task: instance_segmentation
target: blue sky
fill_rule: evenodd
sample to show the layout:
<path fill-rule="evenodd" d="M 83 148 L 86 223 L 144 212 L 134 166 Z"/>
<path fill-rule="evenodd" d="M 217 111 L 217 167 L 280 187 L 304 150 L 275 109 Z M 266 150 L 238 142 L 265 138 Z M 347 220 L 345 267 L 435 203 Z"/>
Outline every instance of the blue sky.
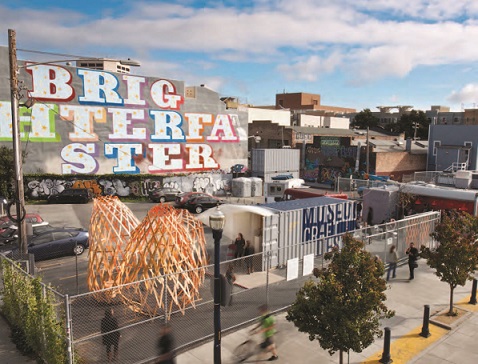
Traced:
<path fill-rule="evenodd" d="M 17 31 L 17 48 L 95 57 L 128 58 L 140 61 L 143 66 L 133 70 L 135 74 L 182 80 L 188 85 L 204 84 L 221 95 L 238 97 L 241 102 L 256 105 L 274 105 L 276 93 L 287 92 L 320 93 L 323 105 L 350 107 L 359 110 L 384 105 L 410 105 L 426 111 L 432 105 L 447 105 L 454 111 L 478 106 L 478 0 L 293 0 L 157 1 L 110 0 L 56 1 L 0 0 L 0 45 L 7 45 L 8 28 Z M 46 55 L 19 53 L 22 59 L 45 60 Z"/>

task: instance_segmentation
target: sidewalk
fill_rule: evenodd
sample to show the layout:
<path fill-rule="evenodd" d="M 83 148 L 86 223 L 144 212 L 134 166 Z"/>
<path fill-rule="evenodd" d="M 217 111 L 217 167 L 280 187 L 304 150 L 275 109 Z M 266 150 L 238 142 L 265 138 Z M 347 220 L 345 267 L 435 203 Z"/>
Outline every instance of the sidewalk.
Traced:
<path fill-rule="evenodd" d="M 419 267 L 416 271 L 415 280 L 408 282 L 408 266 L 402 266 L 397 269 L 397 278 L 389 282 L 390 288 L 387 292 L 387 306 L 395 311 L 395 317 L 383 321 L 383 327 L 390 327 L 392 340 L 391 349 L 391 358 L 394 364 L 406 363 L 421 364 L 467 364 L 478 363 L 478 306 L 467 304 L 471 293 L 471 281 L 464 287 L 456 288 L 454 297 L 457 304 L 463 302 L 459 307 L 471 311 L 465 318 L 450 330 L 430 324 L 431 337 L 425 338 L 418 336 L 422 329 L 424 305 L 430 305 L 431 316 L 448 308 L 449 288 L 447 284 L 439 281 L 433 271 L 429 269 L 424 260 L 419 260 Z M 294 325 L 285 319 L 286 313 L 281 313 L 276 316 L 277 320 L 277 329 L 276 342 L 278 346 L 279 358 L 278 363 L 290 363 L 294 364 L 307 363 L 339 363 L 338 354 L 331 356 L 321 348 L 317 341 L 310 342 L 307 334 L 298 332 Z M 10 330 L 4 319 L 0 315 L 0 364 L 23 364 L 36 362 L 20 354 L 10 339 Z M 213 362 L 213 346 L 212 341 L 179 355 L 176 364 L 209 364 Z M 222 363 L 227 364 L 237 362 L 233 355 L 233 351 L 236 346 L 250 337 L 249 333 L 250 327 L 222 336 Z M 379 339 L 361 353 L 350 353 L 350 359 L 345 354 L 344 361 L 353 364 L 361 363 L 378 364 L 383 352 L 383 339 Z M 239 276 L 243 285 L 254 285 L 253 281 L 247 280 L 250 276 Z M 267 355 L 261 358 L 253 357 L 245 363 L 251 363 L 267 359 Z M 259 341 L 260 337 L 256 335 L 254 340 Z"/>
<path fill-rule="evenodd" d="M 416 271 L 415 280 L 408 281 L 408 266 L 402 266 L 397 269 L 397 278 L 389 282 L 390 288 L 387 292 L 387 306 L 395 311 L 395 317 L 383 321 L 382 326 L 391 328 L 391 358 L 394 364 L 404 363 L 427 364 L 457 364 L 478 363 L 478 306 L 467 304 L 471 293 L 472 282 L 463 287 L 455 288 L 454 302 L 463 303 L 460 307 L 471 311 L 465 318 L 450 330 L 430 324 L 430 337 L 424 338 L 418 334 L 422 331 L 424 305 L 430 305 L 430 317 L 448 308 L 449 294 L 449 285 L 439 281 L 438 277 L 429 269 L 424 260 L 420 260 L 419 267 Z M 276 339 L 279 355 L 278 363 L 339 363 L 338 354 L 331 356 L 321 348 L 317 341 L 310 342 L 307 334 L 301 333 L 289 322 L 285 319 L 286 313 L 279 313 L 277 317 L 277 331 Z M 250 326 L 222 337 L 222 363 L 227 364 L 237 362 L 232 352 L 236 346 L 250 337 Z M 208 364 L 213 362 L 213 342 L 208 343 L 179 355 L 177 359 L 178 364 Z M 378 364 L 383 352 L 383 339 L 378 339 L 361 353 L 350 353 L 349 362 L 346 353 L 343 360 L 352 364 L 358 363 Z M 267 354 L 261 358 L 255 356 L 245 362 L 251 363 L 269 358 Z M 255 340 L 261 340 L 256 335 Z"/>

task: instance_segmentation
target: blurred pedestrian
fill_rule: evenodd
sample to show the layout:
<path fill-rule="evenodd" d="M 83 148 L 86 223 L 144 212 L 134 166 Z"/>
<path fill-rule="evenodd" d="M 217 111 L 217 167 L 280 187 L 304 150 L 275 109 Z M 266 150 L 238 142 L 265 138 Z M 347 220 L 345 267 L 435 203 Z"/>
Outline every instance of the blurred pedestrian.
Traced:
<path fill-rule="evenodd" d="M 250 274 L 254 272 L 253 263 L 253 259 L 252 255 L 254 254 L 254 248 L 249 240 L 245 242 L 247 243 L 246 244 L 244 252 L 245 260 L 246 262 L 247 274 Z"/>
<path fill-rule="evenodd" d="M 114 316 L 114 312 L 113 308 L 107 308 L 105 311 L 105 315 L 101 322 L 102 343 L 106 346 L 107 361 L 109 362 L 116 361 L 118 356 L 118 351 L 120 335 L 118 324 L 116 317 Z M 111 350 L 113 346 L 113 354 Z"/>
<path fill-rule="evenodd" d="M 398 256 L 395 245 L 392 245 L 387 255 L 387 261 L 388 265 L 387 276 L 386 280 L 389 281 L 390 277 L 391 272 L 392 274 L 392 278 L 396 278 L 396 269 L 398 260 Z"/>
<path fill-rule="evenodd" d="M 155 364 L 176 364 L 175 355 L 174 342 L 174 338 L 172 334 L 172 329 L 169 323 L 167 323 L 160 329 L 160 334 L 157 345 L 159 355 Z"/>
<path fill-rule="evenodd" d="M 413 242 L 412 241 L 409 245 L 408 250 L 407 248 L 406 253 L 408 256 L 408 262 L 410 275 L 409 280 L 413 280 L 414 278 L 414 269 L 418 267 L 417 261 L 419 254 L 417 247 L 416 249 Z"/>
<path fill-rule="evenodd" d="M 261 316 L 259 324 L 251 330 L 253 332 L 259 329 L 263 335 L 264 341 L 260 345 L 261 349 L 266 350 L 273 355 L 267 361 L 273 361 L 278 360 L 278 356 L 275 344 L 273 338 L 276 332 L 275 325 L 275 319 L 269 311 L 266 304 L 259 306 L 259 312 Z"/>
<path fill-rule="evenodd" d="M 227 302 L 227 305 L 230 306 L 232 305 L 232 294 L 234 282 L 236 281 L 236 277 L 233 270 L 234 269 L 232 264 L 229 264 L 228 268 L 226 272 L 225 277 L 230 289 L 229 291 L 230 293 L 229 298 L 229 302 Z"/>

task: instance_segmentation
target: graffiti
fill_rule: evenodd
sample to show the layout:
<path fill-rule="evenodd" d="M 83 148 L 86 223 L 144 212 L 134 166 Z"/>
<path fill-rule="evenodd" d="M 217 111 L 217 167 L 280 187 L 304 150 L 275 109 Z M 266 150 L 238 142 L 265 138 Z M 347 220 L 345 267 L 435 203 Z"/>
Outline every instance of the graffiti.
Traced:
<path fill-rule="evenodd" d="M 101 187 L 97 182 L 96 180 L 78 180 L 73 182 L 72 187 L 73 188 L 86 188 L 90 190 L 95 196 L 100 196 L 102 192 L 102 188 Z"/>
<path fill-rule="evenodd" d="M 306 181 L 312 182 L 316 182 L 318 178 L 318 169 L 310 169 L 312 170 L 307 170 L 303 171 L 302 179 L 303 179 Z"/>
<path fill-rule="evenodd" d="M 110 181 L 105 179 L 101 179 L 97 182 L 102 186 L 103 186 L 103 194 L 106 195 L 116 195 L 121 197 L 125 197 L 130 195 L 130 187 L 127 186 L 127 183 L 119 179 L 114 179 Z"/>
<path fill-rule="evenodd" d="M 213 173 L 211 174 L 197 174 L 178 177 L 157 177 L 143 180 L 114 178 L 113 179 L 105 178 L 84 180 L 70 179 L 59 179 L 49 178 L 41 179 L 25 177 L 25 196 L 32 199 L 45 199 L 50 195 L 59 193 L 67 188 L 89 188 L 96 196 L 105 195 L 116 195 L 120 197 L 144 197 L 148 196 L 150 192 L 156 188 L 167 187 L 178 189 L 185 192 L 196 191 L 209 193 L 213 195 L 225 195 L 227 191 L 230 191 L 232 178 L 231 174 L 223 173 Z"/>
<path fill-rule="evenodd" d="M 66 188 L 71 187 L 71 183 L 64 180 L 44 179 L 40 181 L 35 180 L 28 182 L 26 192 L 27 196 L 31 197 L 32 199 L 45 198 L 51 195 L 59 194 Z"/>

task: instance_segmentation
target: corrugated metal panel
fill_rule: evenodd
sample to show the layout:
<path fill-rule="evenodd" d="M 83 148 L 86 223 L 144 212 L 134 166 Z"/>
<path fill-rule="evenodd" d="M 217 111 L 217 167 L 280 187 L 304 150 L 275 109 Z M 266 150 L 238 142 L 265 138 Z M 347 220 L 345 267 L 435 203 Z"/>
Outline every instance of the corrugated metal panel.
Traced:
<path fill-rule="evenodd" d="M 344 200 L 327 197 L 319 197 L 317 198 L 288 201 L 262 205 L 273 210 L 279 211 L 278 232 L 278 256 L 277 262 L 280 267 L 286 265 L 287 260 L 298 257 L 301 258 L 305 255 L 309 254 L 322 255 L 324 252 L 319 247 L 320 243 L 326 246 L 325 250 L 328 251 L 341 242 L 340 236 L 347 231 L 351 231 L 355 229 L 357 219 L 355 201 L 349 200 Z"/>
<path fill-rule="evenodd" d="M 278 174 L 290 172 L 296 172 L 300 170 L 300 149 L 252 149 L 252 172 L 255 172 L 263 174 L 270 173 L 278 173 Z"/>
<path fill-rule="evenodd" d="M 271 260 L 271 267 L 278 266 L 278 241 L 279 219 L 279 215 L 273 215 L 271 216 L 263 216 L 263 253 L 264 251 L 263 260 L 263 270 L 270 268 L 266 266 L 267 264 L 267 255 L 270 254 Z"/>

